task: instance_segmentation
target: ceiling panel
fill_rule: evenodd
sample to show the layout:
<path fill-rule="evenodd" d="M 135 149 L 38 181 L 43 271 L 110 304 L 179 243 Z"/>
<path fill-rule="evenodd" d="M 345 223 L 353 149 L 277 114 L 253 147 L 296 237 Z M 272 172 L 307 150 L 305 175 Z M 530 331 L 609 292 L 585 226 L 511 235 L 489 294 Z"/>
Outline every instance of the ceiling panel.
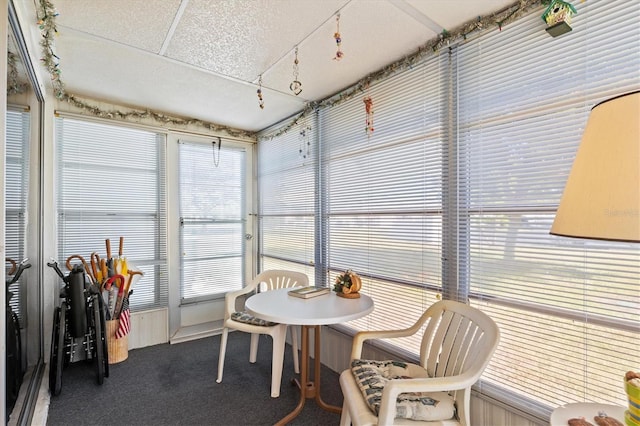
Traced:
<path fill-rule="evenodd" d="M 59 14 L 57 20 L 60 27 L 67 27 L 116 42 L 135 47 L 155 53 L 159 52 L 180 5 L 181 0 L 81 0 L 51 0 Z"/>
<path fill-rule="evenodd" d="M 299 95 L 305 99 L 314 100 L 325 98 L 354 83 L 371 72 L 376 71 L 392 62 L 416 51 L 417 46 L 437 35 L 386 1 L 375 2 L 375 8 L 370 0 L 353 1 L 341 11 L 340 23 L 341 49 L 345 54 L 340 61 L 334 60 L 337 46 L 333 37 L 336 30 L 336 19 L 329 20 L 316 32 L 299 46 L 299 79 L 303 85 L 303 92 Z M 291 94 L 289 86 L 293 80 L 294 52 L 290 52 L 286 57 L 264 75 L 264 81 L 269 87 Z"/>
<path fill-rule="evenodd" d="M 178 25 L 167 50 L 167 56 L 208 69 L 226 76 L 231 76 L 246 81 L 256 81 L 259 75 L 291 50 L 302 40 L 345 4 L 346 0 L 303 1 L 297 0 L 223 0 L 213 3 L 209 0 L 190 0 Z"/>
<path fill-rule="evenodd" d="M 239 83 L 204 70 L 121 45 L 107 42 L 99 38 L 90 38 L 79 32 L 66 31 L 58 47 L 60 56 L 77 65 L 64 70 L 64 76 L 68 92 L 127 106 L 144 107 L 151 104 L 157 112 L 169 112 L 183 118 L 194 118 L 244 130 L 255 131 L 271 125 L 274 116 L 282 118 L 288 117 L 303 108 L 303 102 L 265 88 L 265 96 L 268 100 L 269 114 L 259 109 L 255 87 L 249 83 Z M 82 59 L 92 55 L 96 51 L 101 51 L 101 55 L 90 61 Z"/>

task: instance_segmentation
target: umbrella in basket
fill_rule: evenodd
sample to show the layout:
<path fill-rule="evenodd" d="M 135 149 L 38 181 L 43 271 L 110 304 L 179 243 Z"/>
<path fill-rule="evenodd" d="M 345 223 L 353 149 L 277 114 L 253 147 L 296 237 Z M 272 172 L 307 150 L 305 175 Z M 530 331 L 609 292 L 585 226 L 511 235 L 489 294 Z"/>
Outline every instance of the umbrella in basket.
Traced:
<path fill-rule="evenodd" d="M 126 282 L 124 276 L 118 274 L 110 277 L 106 280 L 103 287 L 104 291 L 103 296 L 106 294 L 107 298 L 107 315 L 109 319 L 116 319 L 122 304 L 125 291 Z"/>
<path fill-rule="evenodd" d="M 115 319 L 121 309 L 122 301 L 125 295 L 125 286 L 128 280 L 126 262 L 123 256 L 124 237 L 119 237 L 119 248 L 118 259 L 112 256 L 110 239 L 105 239 L 106 259 L 100 259 L 100 256 L 95 252 L 91 254 L 92 267 L 95 261 L 97 275 L 101 276 L 102 280 L 97 280 L 100 284 L 104 300 L 108 307 L 108 313 L 109 319 Z M 114 277 L 118 277 L 119 282 L 114 282 Z M 113 287 L 114 283 L 118 288 Z"/>
<path fill-rule="evenodd" d="M 121 278 L 120 282 L 120 286 L 118 288 L 114 312 L 114 318 L 118 319 L 123 308 L 123 303 L 126 293 L 126 284 L 125 277 L 119 274 L 114 276 Z"/>
<path fill-rule="evenodd" d="M 74 259 L 78 259 L 81 263 L 85 273 L 88 278 L 92 284 L 95 283 L 95 280 L 91 270 L 89 266 L 83 257 L 77 254 L 76 254 L 69 256 L 66 260 L 66 266 L 69 271 L 73 270 L 73 266 L 71 261 Z"/>
<path fill-rule="evenodd" d="M 108 272 L 108 276 L 111 277 L 115 275 L 115 269 L 114 260 L 112 257 L 111 250 L 110 239 L 106 239 L 105 242 L 106 249 L 107 255 L 106 264 Z"/>
<path fill-rule="evenodd" d="M 92 252 L 90 256 L 91 268 L 92 273 L 96 283 L 101 286 L 106 278 L 107 277 L 103 277 L 101 266 L 101 260 L 99 254 L 96 252 Z"/>
<path fill-rule="evenodd" d="M 118 257 L 115 261 L 115 267 L 116 273 L 118 273 L 126 276 L 128 273 L 127 261 L 123 254 L 124 239 L 121 235 L 119 242 L 119 250 Z"/>

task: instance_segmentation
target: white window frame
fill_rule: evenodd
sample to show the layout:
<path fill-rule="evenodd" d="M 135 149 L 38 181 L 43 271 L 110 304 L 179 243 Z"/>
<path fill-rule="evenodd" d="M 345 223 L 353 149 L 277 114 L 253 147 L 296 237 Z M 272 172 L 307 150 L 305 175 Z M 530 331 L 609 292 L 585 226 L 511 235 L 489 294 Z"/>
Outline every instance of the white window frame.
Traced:
<path fill-rule="evenodd" d="M 238 144 L 224 138 L 214 137 L 204 143 L 200 141 L 192 141 L 190 137 L 183 137 L 178 140 L 178 169 L 180 217 L 179 221 L 181 305 L 223 298 L 226 292 L 240 289 L 245 285 L 247 260 L 253 257 L 249 252 L 252 248 L 251 239 L 252 231 L 248 222 L 247 203 L 252 189 L 245 177 L 251 174 L 251 147 L 244 144 Z M 211 199 L 215 198 L 213 208 L 204 212 L 196 206 L 185 205 L 184 191 L 190 191 L 185 180 L 193 167 L 209 167 L 210 171 L 201 175 L 210 177 L 210 181 L 205 182 L 198 196 L 208 195 Z M 219 194 L 229 190 L 225 185 L 221 190 L 208 187 L 212 182 L 229 177 L 215 172 L 217 170 L 223 171 L 228 167 L 234 167 L 233 173 L 240 175 L 241 194 L 229 193 L 234 196 L 239 195 L 240 210 L 231 212 L 224 205 L 225 198 Z M 185 233 L 186 228 L 191 226 L 227 230 L 237 229 L 231 235 L 242 240 L 236 242 L 231 250 L 226 246 L 229 241 L 226 236 L 205 240 L 196 241 L 194 247 L 187 247 L 186 237 L 196 235 Z M 193 288 L 186 280 L 197 280 L 200 289 Z M 205 256 L 192 252 L 199 249 L 209 250 Z M 202 269 L 201 264 L 209 264 L 213 270 L 207 271 Z M 193 154 L 197 150 L 198 164 L 193 163 Z M 238 260 L 240 274 L 233 266 Z M 236 235 L 238 225 L 240 229 L 240 235 Z"/>
<path fill-rule="evenodd" d="M 258 143 L 257 191 L 259 204 L 258 215 L 259 238 L 258 243 L 258 270 L 281 269 L 292 270 L 307 274 L 310 285 L 324 282 L 322 275 L 322 267 L 317 268 L 313 266 L 323 264 L 315 241 L 319 223 L 316 219 L 319 207 L 317 196 L 317 161 L 319 149 L 318 140 L 317 117 L 315 111 L 311 113 L 285 133 Z"/>
<path fill-rule="evenodd" d="M 525 303 L 519 300 L 501 300 L 494 295 L 478 292 L 476 261 L 479 252 L 469 247 L 479 234 L 469 230 L 470 218 L 475 215 L 492 216 L 492 207 L 478 207 L 477 211 L 469 204 L 470 190 L 478 190 L 469 186 L 463 162 L 465 156 L 460 125 L 469 127 L 468 117 L 460 117 L 460 102 L 484 101 L 461 95 L 458 86 L 469 83 L 461 81 L 459 51 L 479 46 L 480 53 L 487 55 L 488 68 L 500 73 L 502 64 L 491 62 L 491 49 L 501 49 L 507 52 L 525 52 L 524 58 L 544 65 L 547 58 L 555 58 L 557 70 L 561 71 L 566 63 L 568 74 L 562 78 L 591 78 L 593 83 L 577 91 L 571 84 L 565 85 L 569 92 L 553 92 L 565 88 L 562 81 L 551 81 L 550 88 L 536 86 L 537 92 L 519 82 L 512 88 L 528 102 L 541 91 L 537 110 L 540 115 L 565 114 L 573 130 L 559 137 L 573 141 L 563 155 L 563 161 L 552 168 L 556 173 L 567 174 L 580 137 L 580 125 L 585 122 L 591 106 L 603 99 L 640 88 L 640 77 L 637 62 L 615 62 L 614 57 L 625 49 L 631 49 L 630 57 L 639 57 L 640 31 L 638 25 L 640 7 L 623 0 L 577 4 L 578 13 L 573 22 L 574 31 L 556 39 L 550 38 L 540 20 L 541 8 L 500 30 L 493 30 L 460 46 L 452 46 L 450 77 L 452 85 L 451 96 L 443 107 L 447 112 L 446 127 L 451 132 L 442 138 L 446 158 L 443 173 L 446 182 L 443 187 L 444 207 L 442 252 L 443 260 L 442 270 L 433 272 L 441 275 L 443 296 L 450 299 L 470 300 L 472 304 L 487 310 L 500 322 L 507 324 L 509 317 L 500 317 L 500 306 L 504 311 L 524 308 L 541 316 L 559 314 L 543 304 Z M 476 388 L 484 397 L 496 399 L 538 419 L 547 419 L 552 407 L 567 402 L 600 401 L 601 395 L 589 391 L 568 396 L 559 394 L 542 399 L 537 397 L 535 384 L 528 383 L 524 393 L 507 380 L 501 381 L 498 368 L 490 367 L 487 371 L 487 380 L 481 381 Z M 606 261 L 590 260 L 591 255 L 599 256 L 614 246 L 604 243 L 580 242 L 548 236 L 549 221 L 557 207 L 557 201 L 553 200 L 543 205 L 530 204 L 526 199 L 524 204 L 509 205 L 512 211 L 547 216 L 538 230 L 542 239 L 554 241 L 583 259 L 585 269 L 604 270 L 597 265 L 607 265 Z M 357 94 L 354 99 L 337 102 L 320 110 L 318 145 L 322 149 L 333 141 L 327 139 L 333 126 L 338 134 L 347 135 L 350 130 L 341 127 L 350 114 L 360 114 L 364 129 L 364 108 Z M 608 318 L 606 309 L 589 318 L 588 325 L 608 328 L 615 334 L 615 342 L 638 342 L 638 330 L 631 325 L 634 321 L 618 320 L 613 309 Z M 331 285 L 330 262 L 325 264 L 331 236 L 326 207 L 323 200 L 316 228 L 324 231 L 315 237 L 322 262 L 316 265 L 316 276 L 325 280 L 322 284 Z M 396 328 L 403 325 L 392 321 L 389 316 L 376 316 L 374 311 L 356 329 Z M 624 405 L 624 394 L 621 383 L 624 371 L 608 375 L 608 385 L 617 397 L 607 394 L 608 401 Z M 333 188 L 325 186 L 327 160 L 321 150 L 318 175 L 319 199 L 329 197 Z M 616 246 L 612 252 L 614 256 L 621 254 L 632 264 L 639 254 L 639 245 Z M 586 51 L 593 56 L 593 65 L 578 67 L 577 71 L 569 68 L 571 62 Z M 378 299 L 376 309 L 386 308 L 385 304 L 399 303 L 394 292 Z M 520 106 L 506 101 L 501 119 L 508 124 L 511 113 Z M 587 317 L 579 318 L 580 312 L 564 312 L 560 317 L 570 321 L 582 321 Z M 516 363 L 520 355 L 504 353 L 500 348 L 495 360 L 504 357 Z M 497 89 L 484 95 L 490 100 L 510 95 Z M 550 55 L 531 55 L 540 44 L 549 49 Z M 411 90 L 412 86 L 396 87 L 396 98 L 408 97 L 402 89 Z M 376 133 L 381 129 L 381 108 L 376 108 Z M 630 279 L 640 280 L 639 272 L 630 267 L 628 271 Z M 426 302 L 417 294 L 417 303 L 408 302 L 410 310 Z M 502 348 L 509 346 L 511 330 L 506 330 Z M 639 296 L 631 294 L 625 302 L 637 305 Z M 564 185 L 557 182 L 552 190 L 560 195 Z M 374 101 L 384 99 L 387 105 L 392 101 L 377 93 L 373 97 Z M 620 365 L 627 363 L 634 350 L 630 348 Z M 577 94 L 582 100 L 563 102 L 565 98 Z M 366 174 L 366 165 L 361 163 L 352 165 Z M 478 124 L 479 136 L 483 130 L 483 124 L 471 121 L 471 126 Z M 349 149 L 349 143 L 357 143 L 346 137 L 344 148 Z M 411 349 L 407 357 L 415 359 L 418 354 Z M 351 111 L 344 104 L 360 105 Z M 545 384 L 544 377 L 536 377 L 540 385 Z M 611 75 L 599 67 L 615 70 Z M 354 267 L 348 263 L 343 263 L 340 268 Z M 394 348 L 400 354 L 406 348 Z M 572 58 L 572 50 L 577 50 L 576 57 Z M 370 90 L 375 93 L 377 81 Z M 270 128 L 262 135 L 268 138 Z M 631 369 L 638 366 L 631 363 L 627 367 Z M 493 206 L 498 213 L 501 207 Z M 553 127 L 546 132 L 553 134 Z"/>
<path fill-rule="evenodd" d="M 58 260 L 60 267 L 64 272 L 66 258 L 73 254 L 80 254 L 89 264 L 91 253 L 95 251 L 104 259 L 106 255 L 106 239 L 110 240 L 113 257 L 117 257 L 119 237 L 125 236 L 123 253 L 130 265 L 143 271 L 145 275 L 138 281 L 133 289 L 136 296 L 130 299 L 131 311 L 136 311 L 167 306 L 169 292 L 167 246 L 166 134 L 156 129 L 105 120 L 80 118 L 69 114 L 61 113 L 56 119 L 56 169 Z M 154 176 L 142 182 L 120 180 L 109 172 L 122 170 L 125 162 L 122 151 L 115 152 L 114 144 L 120 143 L 135 134 L 145 135 L 148 140 L 145 148 L 153 152 L 151 156 L 140 161 L 156 161 L 148 164 L 147 177 Z M 93 163 L 97 169 L 104 171 L 104 179 L 96 180 L 94 184 L 85 176 L 76 179 L 78 187 L 75 191 L 64 188 L 62 166 L 70 173 L 91 172 L 88 168 Z M 155 195 L 144 199 L 137 198 L 137 194 L 128 189 L 127 185 L 144 185 L 148 183 L 155 188 Z M 65 122 L 80 128 L 87 125 L 95 130 L 84 129 L 80 136 L 69 134 L 69 142 L 75 139 L 69 147 L 65 147 Z M 138 219 L 146 223 L 145 230 L 117 225 L 114 221 L 120 214 L 129 221 Z M 60 222 L 65 215 L 85 223 L 83 230 L 65 229 Z M 153 241 L 146 240 L 146 230 L 150 225 L 154 232 Z M 144 155 L 142 148 L 138 147 L 136 151 L 132 151 L 131 156 Z M 145 202 L 145 210 L 136 209 L 138 200 Z M 111 142 L 106 141 L 101 129 L 105 129 Z M 65 232 L 70 232 L 71 242 L 65 237 Z M 67 211 L 65 199 L 70 203 L 71 209 Z M 113 200 L 113 209 L 109 206 L 108 199 Z M 119 147 L 123 151 L 127 149 L 126 144 Z"/>
<path fill-rule="evenodd" d="M 549 231 L 591 107 L 601 100 L 640 88 L 640 8 L 622 0 L 576 5 L 578 13 L 573 23 L 574 31 L 563 38 L 553 39 L 539 29 L 535 13 L 509 25 L 500 32 L 492 32 L 457 48 L 457 92 L 459 181 L 468 183 L 458 197 L 458 226 L 469 251 L 456 259 L 464 275 L 470 301 L 493 317 L 502 329 L 502 342 L 484 374 L 480 392 L 546 418 L 552 407 L 573 402 L 596 402 L 625 405 L 621 380 L 627 370 L 634 368 L 634 355 L 640 335 L 640 293 L 640 248 L 637 244 L 574 239 L 550 236 Z M 558 49 L 570 49 L 572 55 L 555 55 Z"/>

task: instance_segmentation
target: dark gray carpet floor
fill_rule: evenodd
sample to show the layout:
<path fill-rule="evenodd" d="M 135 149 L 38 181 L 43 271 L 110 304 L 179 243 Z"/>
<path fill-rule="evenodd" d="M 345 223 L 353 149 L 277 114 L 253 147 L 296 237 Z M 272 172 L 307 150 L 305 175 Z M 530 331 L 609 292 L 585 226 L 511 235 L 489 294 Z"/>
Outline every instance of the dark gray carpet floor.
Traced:
<path fill-rule="evenodd" d="M 285 349 L 285 359 L 280 398 L 270 398 L 272 340 L 269 336 L 261 336 L 258 359 L 254 365 L 249 363 L 249 334 L 241 332 L 231 332 L 229 336 L 224 372 L 223 383 L 216 383 L 220 335 L 174 345 L 166 344 L 131 350 L 127 360 L 110 366 L 110 374 L 101 386 L 97 384 L 94 364 L 87 362 L 72 363 L 63 370 L 61 395 L 51 398 L 47 425 L 272 425 L 294 409 L 299 399 L 299 389 L 290 382 L 295 377 L 290 346 Z M 338 425 L 340 416 L 320 409 L 313 399 L 308 399 L 301 413 L 290 425 Z M 342 398 L 337 373 L 322 366 L 321 397 L 329 404 L 341 406 Z"/>

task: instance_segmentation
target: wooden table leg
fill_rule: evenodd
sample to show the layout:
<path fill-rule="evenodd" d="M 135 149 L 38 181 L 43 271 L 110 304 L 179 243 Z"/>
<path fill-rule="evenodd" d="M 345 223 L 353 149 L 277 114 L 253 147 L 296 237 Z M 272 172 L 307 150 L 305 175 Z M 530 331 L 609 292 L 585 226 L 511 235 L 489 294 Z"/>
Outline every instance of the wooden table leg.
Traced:
<path fill-rule="evenodd" d="M 314 398 L 316 402 L 322 409 L 339 414 L 342 412 L 341 407 L 333 406 L 328 404 L 323 401 L 320 394 L 321 374 L 321 369 L 320 354 L 321 350 L 320 343 L 320 335 L 321 325 L 309 326 L 303 325 L 301 331 L 302 345 L 301 349 L 300 380 L 298 384 L 300 388 L 300 399 L 296 408 L 275 424 L 278 426 L 284 426 L 300 414 L 304 406 L 307 399 Z M 314 327 L 314 381 L 309 381 L 309 329 Z"/>
<path fill-rule="evenodd" d="M 340 414 L 342 410 L 341 411 L 341 407 L 330 405 L 323 401 L 321 395 L 320 391 L 321 383 L 321 367 L 320 354 L 321 350 L 320 339 L 320 334 L 321 326 L 315 326 L 314 335 L 315 342 L 314 347 L 314 368 L 315 394 L 315 399 L 317 404 L 324 410 Z"/>

